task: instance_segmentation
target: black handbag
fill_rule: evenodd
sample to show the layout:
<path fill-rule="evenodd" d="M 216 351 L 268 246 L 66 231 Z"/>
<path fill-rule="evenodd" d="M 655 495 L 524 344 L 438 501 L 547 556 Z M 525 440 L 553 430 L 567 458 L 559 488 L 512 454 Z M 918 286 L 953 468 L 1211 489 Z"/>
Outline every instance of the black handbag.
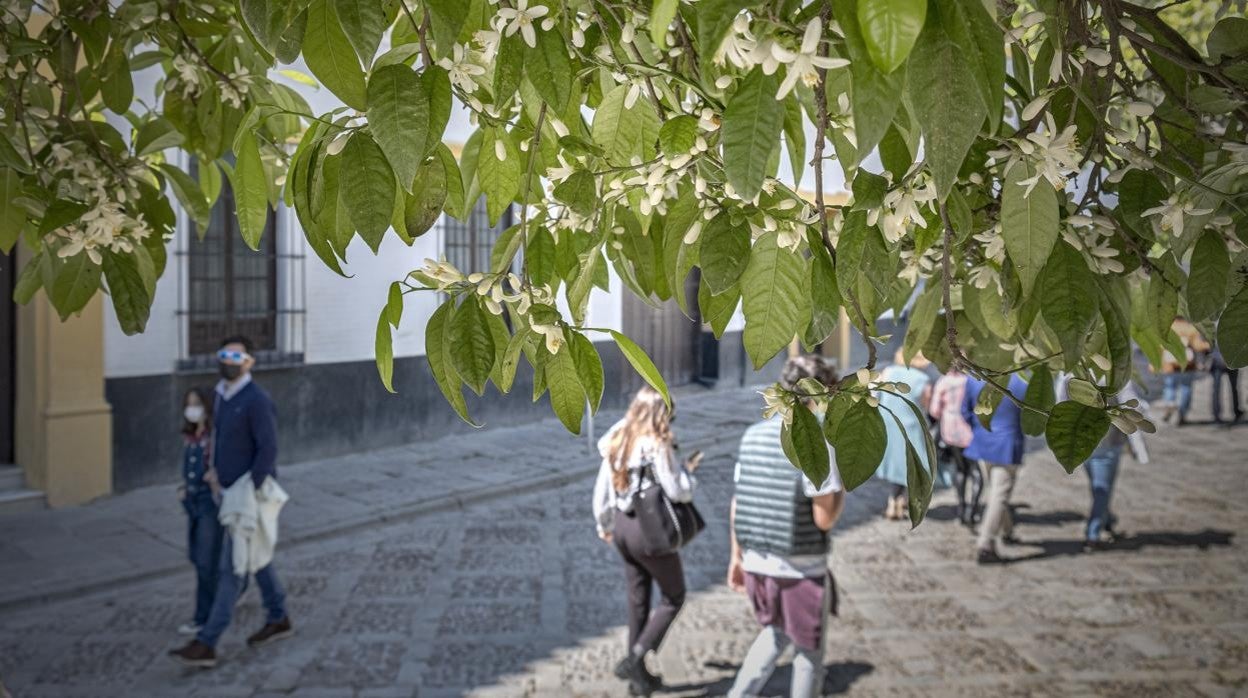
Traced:
<path fill-rule="evenodd" d="M 652 465 L 648 464 L 643 472 L 650 471 L 651 485 L 644 487 L 640 486 L 643 479 L 639 477 L 639 488 L 633 496 L 633 515 L 637 518 L 642 537 L 643 548 L 642 553 L 648 556 L 666 555 L 677 551 L 689 543 L 705 526 L 705 521 L 692 502 L 672 502 L 654 476 Z"/>

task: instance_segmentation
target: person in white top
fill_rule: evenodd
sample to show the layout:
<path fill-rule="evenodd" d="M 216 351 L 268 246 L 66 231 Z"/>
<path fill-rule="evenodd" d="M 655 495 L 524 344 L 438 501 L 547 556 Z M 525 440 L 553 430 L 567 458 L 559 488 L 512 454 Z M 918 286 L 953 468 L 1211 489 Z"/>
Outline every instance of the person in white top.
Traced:
<path fill-rule="evenodd" d="M 593 495 L 593 509 L 598 535 L 603 541 L 614 544 L 624 561 L 629 603 L 628 653 L 615 669 L 616 676 L 629 681 L 629 694 L 647 696 L 661 686 L 661 680 L 645 667 L 645 654 L 657 649 L 684 602 L 686 589 L 679 551 L 657 556 L 645 555 L 640 522 L 633 514 L 633 494 L 657 483 L 672 502 L 691 502 L 696 482 L 693 473 L 700 461 L 699 453 L 682 463 L 678 459 L 671 430 L 672 414 L 660 393 L 645 386 L 635 396 L 622 420 L 615 424 L 598 442 L 602 460 Z M 652 586 L 655 582 L 660 588 L 659 604 L 651 611 Z"/>

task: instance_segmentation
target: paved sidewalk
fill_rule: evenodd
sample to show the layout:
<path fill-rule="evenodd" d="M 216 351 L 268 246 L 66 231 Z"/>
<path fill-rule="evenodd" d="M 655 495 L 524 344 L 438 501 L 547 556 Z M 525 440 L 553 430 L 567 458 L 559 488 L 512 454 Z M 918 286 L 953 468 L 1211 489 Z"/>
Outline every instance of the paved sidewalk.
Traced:
<path fill-rule="evenodd" d="M 279 467 L 281 482 L 293 499 L 282 515 L 280 536 L 284 547 L 497 498 L 560 485 L 596 473 L 598 458 L 591 453 L 585 433 L 575 437 L 553 418 L 529 425 L 490 429 L 365 453 Z M 184 515 L 171 485 L 144 488 L 77 507 L 0 516 L 0 610 L 75 596 L 185 570 L 186 537 Z M 686 420 L 685 401 L 722 400 L 751 403 L 757 397 L 750 388 L 713 392 L 693 386 L 675 392 L 682 404 L 681 419 Z M 600 436 L 620 415 L 604 411 L 595 417 L 596 436 Z M 692 431 L 715 426 L 694 423 Z"/>

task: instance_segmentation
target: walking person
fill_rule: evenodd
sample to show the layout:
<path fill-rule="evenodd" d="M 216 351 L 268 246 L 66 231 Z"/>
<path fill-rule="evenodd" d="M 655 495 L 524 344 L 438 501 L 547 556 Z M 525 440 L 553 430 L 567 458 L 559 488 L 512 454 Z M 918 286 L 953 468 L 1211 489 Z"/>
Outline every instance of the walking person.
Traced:
<path fill-rule="evenodd" d="M 1192 388 L 1200 358 L 1210 350 L 1210 346 L 1194 325 L 1181 315 L 1172 322 L 1172 330 L 1178 337 L 1185 351 L 1184 357 L 1177 357 L 1168 351 L 1164 352 L 1162 362 L 1163 382 L 1163 399 L 1166 404 L 1163 420 L 1168 422 L 1177 415 L 1177 426 L 1186 426 L 1192 399 Z"/>
<path fill-rule="evenodd" d="M 696 482 L 693 474 L 700 462 L 700 452 L 682 463 L 678 458 L 671 426 L 674 417 L 660 394 L 650 387 L 642 387 L 634 397 L 624 417 L 600 439 L 598 446 L 602 459 L 593 495 L 593 508 L 598 535 L 603 541 L 614 544 L 623 560 L 629 609 L 627 654 L 615 668 L 616 676 L 629 682 L 630 695 L 647 696 L 662 686 L 661 678 L 648 671 L 645 661 L 648 652 L 656 651 L 684 603 L 686 588 L 680 551 L 650 554 L 643 525 L 634 508 L 634 499 L 639 492 L 657 485 L 671 502 L 691 502 Z M 656 607 L 651 608 L 652 588 L 657 583 L 660 597 Z"/>
<path fill-rule="evenodd" d="M 816 485 L 790 464 L 781 444 L 782 419 L 774 417 L 749 427 L 741 439 L 735 477 L 735 491 L 730 510 L 731 556 L 727 582 L 732 589 L 746 592 L 762 629 L 749 649 L 728 695 L 733 698 L 760 695 L 783 652 L 792 644 L 795 650 L 790 695 L 794 698 L 812 698 L 822 686 L 823 632 L 835 595 L 828 557 L 830 551 L 828 534 L 843 509 L 844 493 L 833 453 L 828 480 Z M 827 386 L 836 383 L 836 376 L 820 357 L 807 355 L 789 359 L 782 373 L 781 386 L 792 391 L 803 378 L 816 378 Z"/>
<path fill-rule="evenodd" d="M 891 392 L 879 391 L 874 394 L 879 398 L 881 410 L 887 409 L 896 417 L 896 421 L 883 412 L 886 431 L 886 448 L 876 476 L 892 484 L 892 490 L 884 514 L 889 520 L 900 520 L 907 517 L 907 460 L 906 439 L 916 447 L 922 461 L 926 461 L 926 451 L 918 446 L 924 442 L 928 426 L 924 418 L 917 415 L 906 402 L 918 407 L 918 415 L 926 414 L 931 391 L 930 378 L 924 369 L 930 364 L 921 354 L 915 356 L 908 366 L 905 362 L 902 349 L 898 349 L 894 357 L 894 362 L 882 370 L 879 381 L 905 383 L 910 389 L 906 397 Z M 931 465 L 925 462 L 923 467 L 927 468 Z"/>
<path fill-rule="evenodd" d="M 217 492 L 208 466 L 211 444 L 211 412 L 205 391 L 193 387 L 184 394 L 182 415 L 183 419 L 182 434 L 183 441 L 182 482 L 178 489 L 178 496 L 187 516 L 188 557 L 196 572 L 196 587 L 194 613 L 191 621 L 177 628 L 180 635 L 196 635 L 207 621 L 215 596 L 219 572 L 218 566 L 224 530 L 218 520 Z"/>
<path fill-rule="evenodd" d="M 1143 464 L 1149 462 L 1148 453 L 1143 441 L 1143 432 L 1137 430 L 1129 436 L 1115 426 L 1112 426 L 1083 465 L 1090 486 L 1091 504 L 1087 522 L 1085 527 L 1084 552 L 1091 552 L 1105 549 L 1122 535 L 1121 531 L 1116 529 L 1117 517 L 1112 514 L 1111 503 L 1113 493 L 1118 477 L 1120 462 L 1124 447 L 1128 447 L 1136 461 Z M 1148 406 L 1141 399 L 1134 383 L 1130 382 L 1110 401 L 1114 404 L 1135 400 L 1139 411 L 1147 416 Z M 1055 397 L 1059 402 L 1066 399 L 1070 374 L 1059 376 Z"/>
<path fill-rule="evenodd" d="M 967 375 L 956 368 L 952 368 L 934 384 L 929 405 L 929 412 L 938 425 L 941 440 L 948 448 L 954 467 L 954 485 L 958 501 L 955 514 L 957 519 L 968 527 L 974 525 L 978 514 L 979 504 L 983 488 L 983 475 L 977 462 L 965 456 L 964 449 L 972 442 L 973 430 L 963 417 L 961 410 L 965 395 Z M 967 494 L 968 485 L 971 491 L 969 501 Z"/>
<path fill-rule="evenodd" d="M 1210 355 L 1210 371 L 1212 378 L 1212 415 L 1215 423 L 1223 423 L 1222 414 L 1222 390 L 1223 376 L 1228 380 L 1230 389 L 1229 393 L 1231 409 L 1232 423 L 1238 423 L 1243 418 L 1244 409 L 1240 400 L 1239 381 L 1239 370 L 1228 367 L 1219 347 L 1214 346 Z"/>
<path fill-rule="evenodd" d="M 990 422 L 991 429 L 985 429 L 973 411 L 986 384 L 983 380 L 968 377 L 961 409 L 962 417 L 972 428 L 972 440 L 964 450 L 964 457 L 977 461 L 986 473 L 988 500 L 980 526 L 976 546 L 978 564 L 1002 563 L 997 546 L 998 539 L 1013 543 L 1013 519 L 1010 509 L 1010 502 L 1023 457 L 1024 439 L 1021 424 L 1021 408 L 1010 399 L 1003 397 Z M 1012 395 L 1020 401 L 1024 396 L 1028 385 L 1016 374 L 1011 374 L 1007 388 Z"/>
<path fill-rule="evenodd" d="M 268 394 L 253 381 L 251 373 L 254 362 L 250 340 L 233 336 L 223 341 L 217 355 L 221 377 L 215 391 L 213 436 L 210 444 L 212 469 L 217 484 L 224 492 L 220 515 L 224 521 L 228 511 L 250 510 L 251 527 L 232 528 L 222 541 L 216 594 L 208 618 L 193 640 L 182 648 L 170 652 L 171 656 L 189 666 L 205 668 L 215 666 L 218 641 L 230 623 L 234 608 L 249 571 L 259 563 L 271 558 L 276 515 L 286 495 L 276 486 L 277 427 L 275 406 Z M 294 633 L 285 605 L 285 592 L 270 561 L 253 570 L 267 614 L 265 625 L 247 639 L 248 646 L 255 647 L 288 637 Z M 265 547 L 265 533 L 271 537 Z"/>

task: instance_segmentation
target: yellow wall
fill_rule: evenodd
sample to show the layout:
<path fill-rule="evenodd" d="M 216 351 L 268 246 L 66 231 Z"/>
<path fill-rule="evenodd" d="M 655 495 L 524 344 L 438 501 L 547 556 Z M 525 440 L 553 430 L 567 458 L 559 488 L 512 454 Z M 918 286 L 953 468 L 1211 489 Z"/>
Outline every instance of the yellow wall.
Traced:
<path fill-rule="evenodd" d="M 16 461 L 23 469 L 27 485 L 45 492 L 51 507 L 78 504 L 112 492 L 111 409 L 104 397 L 103 299 L 98 294 L 79 315 L 62 322 L 41 292 L 27 306 L 19 307 L 17 320 L 16 443 Z"/>

